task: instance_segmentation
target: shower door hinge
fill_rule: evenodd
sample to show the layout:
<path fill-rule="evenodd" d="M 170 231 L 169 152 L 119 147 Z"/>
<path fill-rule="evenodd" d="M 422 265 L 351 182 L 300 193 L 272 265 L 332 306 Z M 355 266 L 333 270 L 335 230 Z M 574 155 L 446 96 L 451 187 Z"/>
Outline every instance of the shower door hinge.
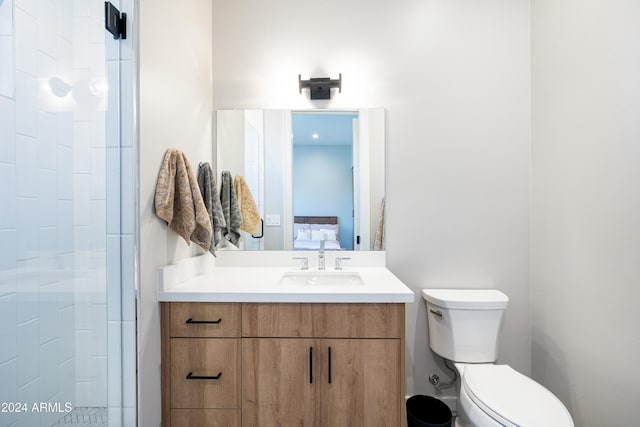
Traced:
<path fill-rule="evenodd" d="M 113 4 L 109 2 L 105 2 L 105 26 L 106 30 L 113 34 L 114 39 L 126 39 L 126 13 L 121 13 Z"/>

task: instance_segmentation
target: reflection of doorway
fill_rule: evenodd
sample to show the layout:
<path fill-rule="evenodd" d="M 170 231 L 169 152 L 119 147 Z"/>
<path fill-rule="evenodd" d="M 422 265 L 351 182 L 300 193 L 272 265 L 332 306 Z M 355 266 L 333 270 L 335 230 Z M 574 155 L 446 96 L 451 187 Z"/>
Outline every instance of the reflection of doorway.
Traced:
<path fill-rule="evenodd" d="M 293 208 L 293 216 L 337 216 L 340 228 L 339 239 L 341 249 L 354 250 L 354 190 L 353 186 L 354 148 L 353 139 L 354 133 L 353 124 L 359 113 L 351 112 L 294 112 L 292 116 L 293 150 L 292 156 Z"/>

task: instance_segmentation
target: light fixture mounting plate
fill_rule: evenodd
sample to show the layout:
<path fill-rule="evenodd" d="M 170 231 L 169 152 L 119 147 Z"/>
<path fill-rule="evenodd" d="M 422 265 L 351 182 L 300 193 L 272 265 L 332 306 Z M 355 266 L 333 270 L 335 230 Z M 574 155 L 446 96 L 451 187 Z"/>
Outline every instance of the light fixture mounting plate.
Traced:
<path fill-rule="evenodd" d="M 324 100 L 331 99 L 331 88 L 338 88 L 339 93 L 341 93 L 342 78 L 341 77 L 341 72 L 338 79 L 330 79 L 329 77 L 311 78 L 308 80 L 302 80 L 299 73 L 299 93 L 302 93 L 302 89 L 306 88 L 310 89 L 310 100 Z"/>

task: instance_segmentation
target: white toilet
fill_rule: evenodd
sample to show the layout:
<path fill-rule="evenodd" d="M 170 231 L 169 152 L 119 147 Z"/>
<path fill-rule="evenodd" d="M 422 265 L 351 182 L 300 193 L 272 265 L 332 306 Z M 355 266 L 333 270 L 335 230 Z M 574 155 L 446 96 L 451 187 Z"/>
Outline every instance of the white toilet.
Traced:
<path fill-rule="evenodd" d="M 430 348 L 440 356 L 453 362 L 461 378 L 455 427 L 494 427 L 498 426 L 543 427 L 574 427 L 573 421 L 568 411 L 558 398 L 541 385 L 506 365 L 494 365 L 497 359 L 499 339 L 504 311 L 509 298 L 499 290 L 424 289 L 422 293 L 427 305 Z"/>

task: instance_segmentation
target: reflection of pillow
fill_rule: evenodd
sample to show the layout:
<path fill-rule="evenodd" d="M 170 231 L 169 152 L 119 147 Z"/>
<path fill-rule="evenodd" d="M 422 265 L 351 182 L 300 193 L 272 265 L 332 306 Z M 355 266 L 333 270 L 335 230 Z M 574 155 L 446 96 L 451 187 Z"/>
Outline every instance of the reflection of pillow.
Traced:
<path fill-rule="evenodd" d="M 310 240 L 311 238 L 311 234 L 310 230 L 298 230 L 296 238 L 296 240 L 301 240 L 299 241 L 306 240 Z"/>
<path fill-rule="evenodd" d="M 311 240 L 317 241 L 324 240 L 325 240 L 325 235 L 322 230 L 311 230 Z"/>
<path fill-rule="evenodd" d="M 311 224 L 310 229 L 313 230 L 331 230 L 335 232 L 335 239 L 330 239 L 327 237 L 324 238 L 327 240 L 340 240 L 340 228 L 339 224 Z"/>
<path fill-rule="evenodd" d="M 336 238 L 336 234 L 335 230 L 327 229 L 322 229 L 320 230 L 324 235 L 324 239 L 327 240 L 337 240 Z"/>
<path fill-rule="evenodd" d="M 297 236 L 298 229 L 299 230 L 310 230 L 310 225 L 308 224 L 304 224 L 294 223 L 294 229 L 293 227 L 294 233 L 294 235 Z"/>

